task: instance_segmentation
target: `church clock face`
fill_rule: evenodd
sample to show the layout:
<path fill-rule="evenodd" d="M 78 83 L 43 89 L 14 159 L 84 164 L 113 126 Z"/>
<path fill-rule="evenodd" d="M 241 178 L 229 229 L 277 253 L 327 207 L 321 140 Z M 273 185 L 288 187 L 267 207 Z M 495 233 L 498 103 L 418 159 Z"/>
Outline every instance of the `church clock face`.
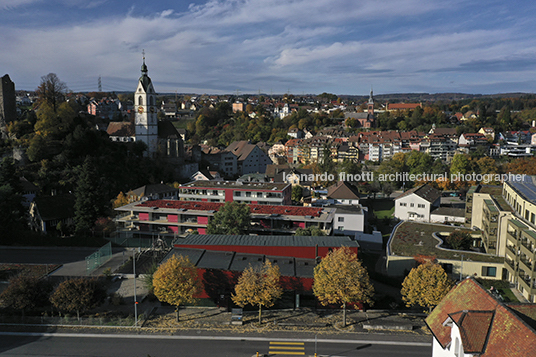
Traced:
<path fill-rule="evenodd" d="M 138 112 L 139 114 L 143 114 L 144 110 L 143 107 L 139 106 L 141 107 L 138 107 Z"/>

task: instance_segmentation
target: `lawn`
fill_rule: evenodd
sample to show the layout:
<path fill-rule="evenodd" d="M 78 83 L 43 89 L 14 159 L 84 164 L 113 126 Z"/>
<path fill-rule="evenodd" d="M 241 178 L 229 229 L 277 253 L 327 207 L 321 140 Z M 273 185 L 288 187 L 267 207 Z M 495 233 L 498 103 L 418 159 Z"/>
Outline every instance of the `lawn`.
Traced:
<path fill-rule="evenodd" d="M 394 201 L 390 199 L 374 199 L 376 200 L 371 200 L 371 204 L 370 204 L 373 211 L 373 212 L 378 219 L 388 218 L 392 218 L 393 217 L 394 209 Z"/>

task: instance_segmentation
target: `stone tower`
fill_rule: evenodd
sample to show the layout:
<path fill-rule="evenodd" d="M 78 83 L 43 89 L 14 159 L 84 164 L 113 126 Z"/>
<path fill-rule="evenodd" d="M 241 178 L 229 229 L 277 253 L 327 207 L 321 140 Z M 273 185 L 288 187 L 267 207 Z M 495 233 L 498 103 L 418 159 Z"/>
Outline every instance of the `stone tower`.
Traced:
<path fill-rule="evenodd" d="M 0 137 L 5 139 L 7 136 L 7 123 L 12 121 L 14 122 L 17 118 L 16 101 L 15 84 L 11 80 L 8 73 L 1 78 L 0 85 Z"/>
<path fill-rule="evenodd" d="M 156 154 L 158 145 L 158 125 L 156 105 L 156 94 L 150 78 L 147 74 L 148 70 L 145 61 L 145 54 L 143 57 L 143 63 L 141 67 L 141 74 L 136 91 L 134 95 L 135 121 L 135 129 L 136 141 L 143 141 L 147 146 L 147 152 L 149 156 L 153 156 Z"/>

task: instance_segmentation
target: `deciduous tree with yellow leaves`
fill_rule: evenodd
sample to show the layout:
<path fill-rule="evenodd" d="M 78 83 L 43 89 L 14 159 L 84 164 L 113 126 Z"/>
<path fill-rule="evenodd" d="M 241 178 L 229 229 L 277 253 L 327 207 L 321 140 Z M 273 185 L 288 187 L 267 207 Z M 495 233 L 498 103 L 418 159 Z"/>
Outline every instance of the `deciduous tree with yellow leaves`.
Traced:
<path fill-rule="evenodd" d="M 153 275 L 154 295 L 161 301 L 176 306 L 176 313 L 177 321 L 179 321 L 179 308 L 181 304 L 195 302 L 195 295 L 200 291 L 201 287 L 197 269 L 188 257 L 180 256 L 173 256 L 161 265 Z"/>
<path fill-rule="evenodd" d="M 314 277 L 313 292 L 322 305 L 335 304 L 340 304 L 343 309 L 343 326 L 346 326 L 346 305 L 349 303 L 359 303 L 357 302 L 372 304 L 373 302 L 374 288 L 370 281 L 368 273 L 366 269 L 361 263 L 356 254 L 348 247 L 343 247 L 329 252 L 314 269 Z"/>
<path fill-rule="evenodd" d="M 427 307 L 430 310 L 438 304 L 445 295 L 449 292 L 453 285 L 453 283 L 449 278 L 444 270 L 439 264 L 435 264 L 430 262 L 427 262 L 412 269 L 408 275 L 403 281 L 401 290 L 402 298 L 408 307 L 415 306 Z"/>
<path fill-rule="evenodd" d="M 238 283 L 235 287 L 235 292 L 232 296 L 232 301 L 239 306 L 251 305 L 259 307 L 259 323 L 261 323 L 262 306 L 269 307 L 273 306 L 276 300 L 280 298 L 282 294 L 282 288 L 280 282 L 280 274 L 279 267 L 266 260 L 263 265 L 254 267 L 250 265 L 247 269 L 244 270 L 238 281 Z"/>

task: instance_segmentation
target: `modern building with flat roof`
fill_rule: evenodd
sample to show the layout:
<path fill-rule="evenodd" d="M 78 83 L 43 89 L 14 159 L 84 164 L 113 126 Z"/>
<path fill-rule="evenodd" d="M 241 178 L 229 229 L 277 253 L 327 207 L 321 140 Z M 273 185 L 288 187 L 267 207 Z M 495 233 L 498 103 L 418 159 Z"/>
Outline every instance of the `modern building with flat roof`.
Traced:
<path fill-rule="evenodd" d="M 329 251 L 342 247 L 350 247 L 356 254 L 358 253 L 359 243 L 346 236 L 288 236 L 266 235 L 261 236 L 249 235 L 189 235 L 184 238 L 178 238 L 173 244 L 175 248 L 186 248 L 203 249 L 219 251 L 231 251 L 240 253 L 259 254 L 296 258 L 313 259 L 327 255 Z"/>
<path fill-rule="evenodd" d="M 514 212 L 513 217 L 508 220 L 506 236 L 505 265 L 508 274 L 505 278 L 516 286 L 526 299 L 531 302 L 536 302 L 536 186 L 536 176 L 525 176 L 522 181 L 508 181 L 503 184 L 503 196 L 513 208 Z"/>
<path fill-rule="evenodd" d="M 238 181 L 195 181 L 179 186 L 179 199 L 187 201 L 216 202 L 229 202 L 236 201 L 241 203 L 245 203 L 259 205 L 291 205 L 292 184 L 286 183 L 248 182 Z"/>
<path fill-rule="evenodd" d="M 171 200 L 146 200 L 148 201 L 131 203 L 114 209 L 121 213 L 115 220 L 118 225 L 118 232 L 130 232 L 132 236 L 143 236 L 150 237 L 156 234 L 171 237 L 184 234 L 196 230 L 201 234 L 205 234 L 207 226 L 214 215 L 224 204 L 219 202 L 187 201 Z M 251 214 L 251 223 L 250 232 L 262 234 L 294 234 L 298 228 L 304 228 L 315 227 L 321 229 L 327 236 L 333 232 L 333 223 L 336 210 L 332 208 L 328 208 L 270 205 L 248 204 Z"/>

